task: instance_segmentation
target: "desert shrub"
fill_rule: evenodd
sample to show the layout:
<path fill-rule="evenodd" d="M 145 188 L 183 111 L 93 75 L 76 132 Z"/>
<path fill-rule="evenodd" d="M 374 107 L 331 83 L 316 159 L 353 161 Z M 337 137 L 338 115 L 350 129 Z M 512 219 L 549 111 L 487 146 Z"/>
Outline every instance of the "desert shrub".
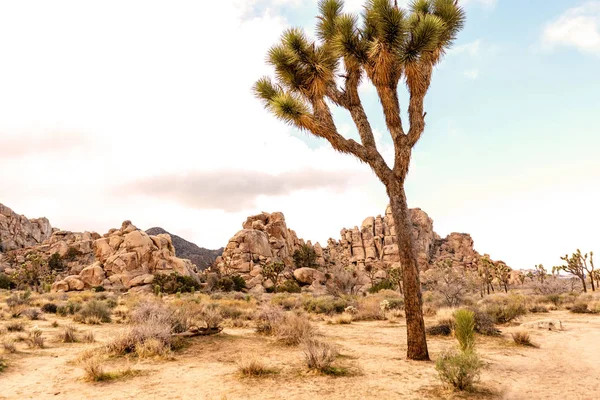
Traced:
<path fill-rule="evenodd" d="M 279 308 L 267 306 L 261 309 L 258 313 L 255 319 L 255 329 L 257 333 L 265 335 L 273 335 L 275 332 L 275 327 L 280 324 L 283 319 L 285 315 Z"/>
<path fill-rule="evenodd" d="M 77 322 L 88 324 L 94 324 L 107 323 L 111 322 L 111 311 L 108 306 L 104 302 L 96 300 L 92 300 L 84 305 L 79 312 L 75 315 L 74 320 Z"/>
<path fill-rule="evenodd" d="M 350 305 L 350 301 L 340 297 L 328 296 L 320 296 L 318 297 L 307 297 L 303 298 L 303 306 L 306 311 L 311 313 L 324 314 L 328 314 L 341 313 Z"/>
<path fill-rule="evenodd" d="M 329 293 L 335 296 L 348 295 L 356 295 L 363 286 L 361 277 L 357 270 L 352 268 L 345 268 L 336 266 L 332 268 L 330 272 L 326 274 L 328 281 L 327 289 Z"/>
<path fill-rule="evenodd" d="M 570 307 L 570 312 L 574 313 L 578 313 L 582 314 L 585 313 L 589 313 L 590 311 L 588 308 L 588 304 L 584 302 L 577 302 Z"/>
<path fill-rule="evenodd" d="M 388 303 L 388 309 L 393 310 L 402 310 L 404 307 L 404 299 L 402 298 L 386 298 L 386 299 Z"/>
<path fill-rule="evenodd" d="M 106 349 L 110 354 L 119 355 L 125 355 L 130 354 L 139 356 L 138 349 L 144 357 L 151 353 L 149 350 L 152 349 L 152 354 L 154 355 L 159 352 L 163 354 L 166 353 L 166 349 L 170 349 L 172 344 L 171 333 L 171 327 L 166 323 L 162 323 L 151 321 L 150 322 L 137 324 L 121 334 L 107 344 Z M 153 342 L 148 345 L 144 344 L 149 341 Z M 159 349 L 159 342 L 161 347 Z"/>
<path fill-rule="evenodd" d="M 472 352 L 464 352 L 458 353 L 454 352 L 450 352 L 442 355 L 436 362 L 436 369 L 442 382 L 451 385 L 454 389 L 462 391 L 472 389 L 474 384 L 478 381 L 482 364 L 476 353 Z"/>
<path fill-rule="evenodd" d="M 295 280 L 290 279 L 283 282 L 283 283 L 278 286 L 277 291 L 279 293 L 300 293 L 301 289 L 299 285 Z"/>
<path fill-rule="evenodd" d="M 495 323 L 507 323 L 527 313 L 527 310 L 525 300 L 522 296 L 514 295 L 507 296 L 496 296 L 484 302 L 484 311 L 490 315 Z"/>
<path fill-rule="evenodd" d="M 14 289 L 16 286 L 9 276 L 3 273 L 0 273 L 0 289 L 5 289 L 7 290 Z"/>
<path fill-rule="evenodd" d="M 33 328 L 30 332 L 29 330 L 28 336 L 24 338 L 25 341 L 30 348 L 44 348 L 44 342 L 45 340 L 42 335 L 44 333 L 38 328 Z"/>
<path fill-rule="evenodd" d="M 295 251 L 292 256 L 296 268 L 312 267 L 315 266 L 317 257 L 314 248 L 305 244 L 300 246 L 300 248 Z"/>
<path fill-rule="evenodd" d="M 487 313 L 478 308 L 471 308 L 470 311 L 474 312 L 475 331 L 480 334 L 488 336 L 497 336 L 500 332 L 496 327 L 493 318 Z"/>
<path fill-rule="evenodd" d="M 94 286 L 93 291 L 97 293 L 104 292 L 107 290 L 103 287 L 105 286 L 100 285 L 95 287 Z"/>
<path fill-rule="evenodd" d="M 28 308 L 21 313 L 21 314 L 31 320 L 38 320 L 43 319 L 43 315 L 42 311 L 38 308 Z"/>
<path fill-rule="evenodd" d="M 542 305 L 534 305 L 530 307 L 529 308 L 529 312 L 532 313 L 547 313 L 549 312 L 548 308 Z"/>
<path fill-rule="evenodd" d="M 459 343 L 460 348 L 463 352 L 470 351 L 474 348 L 475 342 L 475 320 L 473 312 L 465 309 L 455 311 L 454 316 L 454 328 L 455 336 Z"/>
<path fill-rule="evenodd" d="M 53 303 L 47 303 L 43 305 L 41 309 L 44 313 L 52 314 L 56 314 L 57 312 L 57 305 Z"/>
<path fill-rule="evenodd" d="M 82 342 L 87 343 L 94 343 L 95 341 L 95 337 L 92 331 L 86 331 L 81 338 Z"/>
<path fill-rule="evenodd" d="M 63 329 L 59 336 L 60 341 L 64 343 L 74 343 L 78 342 L 78 337 L 77 339 L 76 331 L 77 331 L 75 327 L 71 325 L 69 325 L 64 328 Z"/>
<path fill-rule="evenodd" d="M 347 314 L 345 313 L 338 316 L 333 319 L 332 323 L 340 325 L 351 324 L 353 320 L 353 316 L 351 314 Z"/>
<path fill-rule="evenodd" d="M 91 357 L 83 362 L 83 369 L 85 374 L 84 376 L 85 380 L 95 382 L 106 380 L 106 375 L 99 359 L 95 357 Z"/>
<path fill-rule="evenodd" d="M 3 358 L 0 358 L 0 372 L 3 372 L 8 366 L 8 364 L 6 362 Z"/>
<path fill-rule="evenodd" d="M 57 308 L 57 313 L 61 316 L 73 315 L 80 311 L 82 307 L 81 303 L 76 302 L 72 301 L 68 301 L 67 303 L 63 305 L 59 305 Z"/>
<path fill-rule="evenodd" d="M 24 324 L 21 322 L 12 322 L 6 325 L 6 329 L 10 332 L 20 332 L 24 331 Z"/>
<path fill-rule="evenodd" d="M 232 278 L 227 276 L 222 278 L 221 278 L 217 281 L 216 285 L 216 289 L 220 291 L 227 292 L 232 291 L 234 287 L 234 283 Z"/>
<path fill-rule="evenodd" d="M 51 271 L 62 272 L 65 268 L 65 266 L 61 257 L 59 253 L 53 253 L 48 260 L 48 267 L 49 267 Z"/>
<path fill-rule="evenodd" d="M 550 302 L 556 306 L 556 307 L 560 306 L 561 300 L 560 295 L 558 294 L 550 294 L 546 296 L 546 300 L 549 302 Z"/>
<path fill-rule="evenodd" d="M 6 300 L 6 304 L 10 307 L 12 307 L 24 305 L 29 305 L 31 301 L 31 291 L 26 290 L 28 291 L 26 291 L 22 293 L 16 293 L 11 296 Z"/>
<path fill-rule="evenodd" d="M 302 298 L 299 296 L 288 295 L 281 293 L 274 295 L 271 299 L 271 304 L 278 306 L 286 310 L 290 310 L 298 308 L 302 306 Z"/>
<path fill-rule="evenodd" d="M 521 346 L 532 347 L 537 347 L 536 345 L 532 343 L 529 333 L 522 331 L 519 332 L 511 333 L 514 343 Z"/>
<path fill-rule="evenodd" d="M 337 352 L 335 348 L 329 344 L 315 339 L 308 339 L 302 343 L 302 347 L 305 357 L 307 367 L 311 370 L 316 370 L 324 373 L 328 373 L 337 356 Z"/>
<path fill-rule="evenodd" d="M 14 340 L 10 339 L 7 339 L 2 342 L 3 347 L 5 352 L 10 353 L 16 353 L 16 346 Z"/>
<path fill-rule="evenodd" d="M 240 292 L 246 289 L 246 283 L 244 279 L 244 278 L 239 275 L 232 275 L 231 279 L 233 283 L 233 291 L 238 292 Z"/>
<path fill-rule="evenodd" d="M 426 334 L 434 336 L 450 336 L 452 332 L 454 325 L 454 320 L 449 318 L 445 319 L 438 320 L 437 324 L 426 329 Z"/>
<path fill-rule="evenodd" d="M 357 312 L 354 316 L 353 319 L 357 321 L 382 320 L 386 320 L 385 313 L 385 308 L 382 308 L 382 304 L 378 297 L 368 297 L 359 299 L 357 306 Z M 384 302 L 388 302 L 385 299 Z"/>
<path fill-rule="evenodd" d="M 375 284 L 370 288 L 369 287 L 368 292 L 372 294 L 380 292 L 382 290 L 390 290 L 394 289 L 394 284 L 388 279 L 384 279 L 379 282 Z"/>
<path fill-rule="evenodd" d="M 267 367 L 261 362 L 255 359 L 250 359 L 248 360 L 242 360 L 238 365 L 238 370 L 239 374 L 245 377 L 262 377 L 268 375 L 274 374 L 275 370 Z"/>
<path fill-rule="evenodd" d="M 314 336 L 316 329 L 307 318 L 294 314 L 286 314 L 283 319 L 278 321 L 274 326 L 274 332 L 277 338 L 277 340 L 287 345 L 293 346 L 298 345 L 303 341 L 309 339 Z"/>
<path fill-rule="evenodd" d="M 153 283 L 155 288 L 161 293 L 169 294 L 194 292 L 200 289 L 200 284 L 193 277 L 187 276 L 183 276 L 173 272 L 170 274 L 161 274 L 155 275 Z"/>

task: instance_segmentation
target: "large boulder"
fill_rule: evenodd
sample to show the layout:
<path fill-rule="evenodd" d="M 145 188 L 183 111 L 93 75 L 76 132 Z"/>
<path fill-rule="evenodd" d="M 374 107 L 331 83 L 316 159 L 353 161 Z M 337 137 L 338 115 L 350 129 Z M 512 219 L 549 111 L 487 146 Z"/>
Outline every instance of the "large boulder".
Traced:
<path fill-rule="evenodd" d="M 47 218 L 29 219 L 26 217 L 18 214 L 2 204 L 0 204 L 0 251 L 8 251 L 28 247 L 39 245 L 50 237 L 52 233 L 52 228 Z"/>
<path fill-rule="evenodd" d="M 326 283 L 327 279 L 324 273 L 312 268 L 300 268 L 293 271 L 294 278 L 299 282 L 306 285 L 311 285 L 316 282 L 317 283 L 323 285 Z"/>

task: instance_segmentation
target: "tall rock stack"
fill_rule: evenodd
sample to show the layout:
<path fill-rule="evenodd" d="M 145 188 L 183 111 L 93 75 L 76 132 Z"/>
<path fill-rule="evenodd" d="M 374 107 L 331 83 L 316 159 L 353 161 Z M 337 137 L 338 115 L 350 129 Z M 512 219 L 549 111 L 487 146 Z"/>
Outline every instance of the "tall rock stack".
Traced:
<path fill-rule="evenodd" d="M 35 246 L 40 244 L 51 236 L 52 232 L 52 228 L 47 218 L 28 219 L 27 217 L 17 214 L 9 208 L 0 203 L 0 251 L 8 251 L 21 248 Z"/>
<path fill-rule="evenodd" d="M 385 269 L 399 265 L 398 247 L 396 241 L 396 229 L 389 205 L 384 216 L 368 217 L 363 222 L 360 228 L 356 226 L 352 229 L 341 229 L 341 240 L 337 242 L 331 238 L 328 243 L 330 262 L 335 263 L 343 259 L 347 259 L 349 263 L 362 268 L 368 264 L 374 265 L 380 268 Z M 433 222 L 424 211 L 417 208 L 409 210 L 412 221 L 412 232 L 416 247 L 418 261 L 422 269 L 428 266 L 436 243 L 440 238 L 433 230 Z"/>
<path fill-rule="evenodd" d="M 303 245 L 309 245 L 314 249 L 317 256 L 317 263 L 323 265 L 325 261 L 325 252 L 318 242 L 313 246 L 310 241 L 306 242 L 298 238 L 295 232 L 287 227 L 284 215 L 280 212 L 268 213 L 264 212 L 250 217 L 243 223 L 243 229 L 235 234 L 229 241 L 221 257 L 217 258 L 215 265 L 220 271 L 225 272 L 239 274 L 247 281 L 247 285 L 250 289 L 265 283 L 267 287 L 272 283 L 264 282 L 262 274 L 262 267 L 274 261 L 281 261 L 290 270 L 294 268 L 293 253 Z"/>

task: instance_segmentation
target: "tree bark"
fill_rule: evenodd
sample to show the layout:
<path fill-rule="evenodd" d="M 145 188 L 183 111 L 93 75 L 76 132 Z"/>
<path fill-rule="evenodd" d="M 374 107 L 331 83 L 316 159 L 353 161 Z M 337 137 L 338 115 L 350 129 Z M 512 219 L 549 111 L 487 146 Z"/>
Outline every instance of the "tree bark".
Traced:
<path fill-rule="evenodd" d="M 422 300 L 419 271 L 412 234 L 412 225 L 407 204 L 403 183 L 395 180 L 386 184 L 393 218 L 395 223 L 398 251 L 403 271 L 403 284 L 407 325 L 407 358 L 413 360 L 429 360 L 422 308 Z"/>
<path fill-rule="evenodd" d="M 585 275 L 580 275 L 580 278 L 582 282 L 583 288 L 584 293 L 587 293 L 587 288 L 585 279 Z"/>

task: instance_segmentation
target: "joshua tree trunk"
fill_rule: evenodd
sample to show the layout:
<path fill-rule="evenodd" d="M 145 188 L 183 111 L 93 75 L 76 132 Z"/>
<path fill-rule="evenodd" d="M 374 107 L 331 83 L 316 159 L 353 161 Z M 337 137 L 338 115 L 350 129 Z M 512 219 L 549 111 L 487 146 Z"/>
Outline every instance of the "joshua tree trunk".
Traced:
<path fill-rule="evenodd" d="M 407 325 L 408 358 L 414 360 L 429 360 L 424 323 L 422 312 L 422 299 L 419 272 L 412 234 L 412 225 L 407 204 L 404 188 L 402 182 L 397 181 L 388 183 L 387 189 L 396 230 L 396 238 L 400 260 L 403 270 L 403 284 Z"/>
<path fill-rule="evenodd" d="M 579 276 L 581 281 L 582 281 L 583 289 L 584 293 L 587 293 L 587 288 L 585 276 L 586 275 L 582 274 Z"/>

